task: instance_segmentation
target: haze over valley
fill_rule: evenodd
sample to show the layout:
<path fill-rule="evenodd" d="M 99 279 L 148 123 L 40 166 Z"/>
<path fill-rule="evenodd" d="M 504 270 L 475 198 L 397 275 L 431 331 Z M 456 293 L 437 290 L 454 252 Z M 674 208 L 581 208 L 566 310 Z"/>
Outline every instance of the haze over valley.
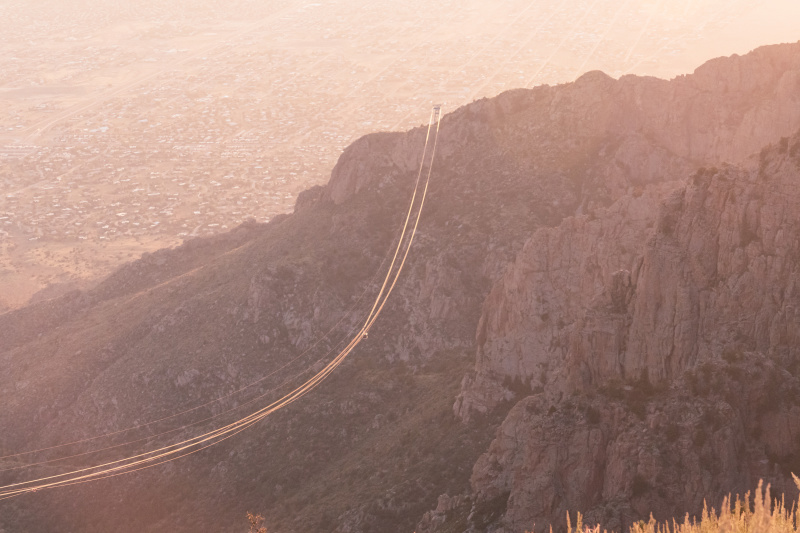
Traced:
<path fill-rule="evenodd" d="M 46 298 L 95 281 L 143 252 L 179 244 L 183 239 L 225 231 L 248 219 L 263 221 L 291 210 L 299 191 L 326 181 L 342 149 L 360 136 L 374 131 L 401 130 L 425 122 L 430 104 L 444 102 L 447 110 L 512 88 L 569 82 L 587 70 L 599 69 L 615 77 L 631 73 L 670 77 L 690 71 L 714 55 L 746 52 L 757 45 L 796 38 L 800 10 L 794 2 L 742 0 L 629 1 L 593 0 L 390 2 L 137 2 L 37 0 L 3 2 L 0 13 L 0 309 L 18 307 L 43 288 L 56 285 L 36 298 Z"/>

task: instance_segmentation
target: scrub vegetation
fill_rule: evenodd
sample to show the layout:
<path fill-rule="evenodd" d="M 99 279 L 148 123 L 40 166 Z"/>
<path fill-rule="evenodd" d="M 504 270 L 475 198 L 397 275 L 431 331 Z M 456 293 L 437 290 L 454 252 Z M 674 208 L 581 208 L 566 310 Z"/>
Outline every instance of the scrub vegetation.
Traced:
<path fill-rule="evenodd" d="M 687 513 L 682 523 L 676 520 L 660 523 L 651 517 L 649 521 L 639 521 L 630 526 L 629 533 L 793 533 L 800 530 L 797 513 L 798 503 L 794 503 L 787 507 L 784 497 L 772 499 L 769 484 L 765 488 L 761 482 L 754 494 L 746 493 L 742 499 L 738 495 L 733 499 L 725 497 L 719 510 L 705 506 L 699 520 L 695 517 L 690 518 Z M 583 516 L 578 512 L 574 528 L 567 513 L 567 533 L 600 533 L 601 526 L 590 527 L 583 524 Z M 793 474 L 795 483 L 800 490 L 800 479 Z"/>

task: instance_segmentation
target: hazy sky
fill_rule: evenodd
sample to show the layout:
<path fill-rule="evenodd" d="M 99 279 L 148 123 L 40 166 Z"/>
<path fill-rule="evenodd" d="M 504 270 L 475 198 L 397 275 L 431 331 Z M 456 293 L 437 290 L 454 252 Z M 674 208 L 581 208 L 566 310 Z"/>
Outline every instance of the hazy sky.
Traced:
<path fill-rule="evenodd" d="M 735 54 L 743 54 L 759 46 L 800 40 L 800 1 L 794 0 L 730 1 L 730 13 L 723 12 L 724 19 L 718 24 L 708 24 L 707 11 L 699 8 L 712 2 L 705 0 L 664 0 L 660 2 L 640 1 L 636 3 L 652 5 L 657 17 L 661 18 L 668 14 L 680 14 L 682 9 L 687 13 L 693 13 L 695 18 L 687 17 L 688 22 L 698 28 L 698 34 L 682 52 L 672 55 L 658 55 L 651 61 L 632 69 L 633 73 L 654 75 L 668 77 L 684 72 L 692 65 L 696 66 L 711 58 Z"/>

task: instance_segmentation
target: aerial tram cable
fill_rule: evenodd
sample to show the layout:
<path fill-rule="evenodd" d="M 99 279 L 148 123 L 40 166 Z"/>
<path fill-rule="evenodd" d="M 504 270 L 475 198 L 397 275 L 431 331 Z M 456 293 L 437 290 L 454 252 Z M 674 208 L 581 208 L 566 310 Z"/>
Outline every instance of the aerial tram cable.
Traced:
<path fill-rule="evenodd" d="M 138 439 L 120 443 L 102 448 L 37 462 L 22 464 L 11 467 L 0 469 L 0 472 L 5 472 L 54 463 L 85 456 L 125 446 L 149 441 L 162 436 L 203 424 L 212 420 L 216 419 L 254 403 L 265 398 L 267 396 L 293 381 L 304 374 L 309 372 L 312 368 L 307 368 L 289 378 L 285 379 L 282 383 L 243 403 L 227 410 L 194 422 L 189 423 L 163 432 L 143 437 Z M 316 361 L 312 367 L 324 360 L 333 350 Z M 280 368 L 285 368 L 288 364 L 296 360 L 298 357 L 286 364 Z M 347 336 L 352 335 L 355 329 L 351 329 L 351 332 Z M 84 442 L 93 439 L 86 439 L 78 442 Z M 202 405 L 207 405 L 216 401 L 215 400 Z M 116 433 L 120 433 L 127 430 L 121 430 Z M 257 382 L 247 386 L 253 386 Z M 58 448 L 56 446 L 48 449 Z M 105 436 L 116 434 L 111 433 Z M 59 446 L 67 446 L 67 444 Z M 196 409 L 203 406 L 198 406 Z M 145 427 L 143 425 L 138 427 Z"/>
<path fill-rule="evenodd" d="M 400 267 L 396 273 L 393 281 L 377 312 L 371 311 L 364 326 L 359 333 L 341 353 L 314 377 L 278 401 L 257 412 L 234 423 L 219 429 L 179 443 L 132 457 L 56 476 L 51 476 L 37 480 L 7 486 L 4 488 L 10 488 L 14 486 L 29 485 L 35 481 L 42 481 L 46 479 L 52 479 L 107 466 L 143 457 L 141 460 L 71 479 L 48 484 L 2 492 L 0 496 L 11 496 L 19 493 L 57 486 L 62 486 L 67 483 L 88 478 L 96 479 L 104 474 L 120 470 L 128 471 L 133 466 L 144 463 L 150 463 L 157 459 L 171 455 L 205 442 L 212 441 L 217 438 L 233 432 L 237 433 L 262 419 L 269 414 L 301 397 L 314 388 L 335 369 L 363 338 L 362 333 L 372 325 L 385 304 L 389 294 L 395 285 L 408 253 L 407 247 Z M 421 213 L 421 208 L 415 222 L 414 231 L 409 241 L 409 246 L 416 231 Z M 427 182 L 420 206 L 422 207 L 427 189 Z M 429 169 L 427 181 L 429 181 L 432 169 Z M 440 111 L 437 107 L 437 119 Z M 166 452 L 154 456 L 157 452 Z M 438 136 L 438 119 L 437 121 L 437 138 Z"/>
<path fill-rule="evenodd" d="M 35 481 L 44 481 L 72 475 L 70 479 L 13 489 L 15 486 L 30 485 L 33 481 L 6 486 L 11 489 L 0 493 L 2 497 L 8 497 L 45 488 L 60 486 L 77 481 L 85 481 L 97 479 L 106 474 L 119 473 L 127 473 L 132 467 L 152 463 L 160 459 L 169 458 L 158 463 L 176 459 L 175 454 L 185 452 L 182 456 L 201 444 L 212 445 L 252 425 L 277 410 L 302 397 L 325 379 L 361 341 L 366 326 L 362 326 L 358 334 L 340 354 L 319 373 L 303 385 L 272 404 L 236 422 L 188 440 L 131 457 L 58 475 L 45 477 Z M 84 472 L 90 473 L 79 476 L 73 475 Z M 104 469 L 94 472 L 88 472 L 98 468 Z"/>
<path fill-rule="evenodd" d="M 364 328 L 367 332 L 383 308 L 397 281 L 401 270 L 405 263 L 411 245 L 415 236 L 429 185 L 438 138 L 439 127 L 441 116 L 441 106 L 438 105 L 434 107 L 434 112 L 436 116 L 436 127 L 430 165 L 426 179 L 418 213 L 414 226 L 409 239 L 409 243 L 405 250 L 403 258 L 398 268 L 398 272 L 387 292 L 387 294 L 377 311 L 370 321 L 369 318 Z"/>
<path fill-rule="evenodd" d="M 8 455 L 0 456 L 0 460 L 23 456 L 87 442 L 139 429 L 195 411 L 231 397 L 254 386 L 284 369 L 307 354 L 331 334 L 360 302 L 369 290 L 370 282 L 355 304 L 342 317 L 339 321 L 310 347 L 294 358 L 275 370 L 253 382 L 227 394 L 207 402 L 158 419 L 123 429 L 66 443 Z M 433 121 L 437 119 L 437 135 L 438 133 L 438 117 L 441 111 L 441 106 L 436 106 L 432 111 L 429 120 L 422 156 L 422 160 L 415 183 L 414 191 L 397 246 L 388 271 L 375 302 L 370 312 L 374 311 L 390 277 L 393 267 L 402 245 L 403 241 L 413 209 L 422 174 Z M 0 470 L 0 472 L 32 466 L 80 456 L 150 439 L 210 420 L 205 419 L 178 428 L 132 441 L 105 448 L 63 458 L 36 463 L 26 464 Z M 210 418 L 214 418 L 226 413 L 220 413 Z"/>
<path fill-rule="evenodd" d="M 27 492 L 86 481 L 100 479 L 101 477 L 131 472 L 133 466 L 150 463 L 148 466 L 155 466 L 152 462 L 169 456 L 157 464 L 176 459 L 175 454 L 188 450 L 183 456 L 198 450 L 190 450 L 200 444 L 208 443 L 204 448 L 226 439 L 254 424 L 273 412 L 298 399 L 314 388 L 332 372 L 356 346 L 362 339 L 361 333 L 378 317 L 372 313 L 359 333 L 341 353 L 324 369 L 305 384 L 271 405 L 241 420 L 217 430 L 174 445 L 129 458 L 127 463 L 118 466 L 56 482 L 25 487 L 0 493 L 0 496 L 9 497 Z M 383 308 L 388 294 L 395 285 L 400 273 L 398 269 L 390 288 L 380 305 L 378 312 Z M 120 460 L 94 467 L 99 468 L 126 461 Z M 63 474 L 59 476 L 51 476 L 37 481 L 62 477 L 69 474 Z M 418 224 L 421 211 L 416 218 L 415 229 Z M 87 468 L 77 472 L 85 472 L 94 468 Z M 22 483 L 16 485 L 30 485 L 32 482 Z M 134 459 L 139 461 L 130 462 Z"/>
<path fill-rule="evenodd" d="M 402 246 L 403 241 L 413 209 L 417 193 L 419 189 L 419 185 L 422 174 L 433 121 L 440 113 L 440 107 L 436 105 L 433 109 L 430 116 L 420 166 L 416 180 L 410 204 L 397 246 L 384 282 L 374 303 L 367 320 L 368 325 L 365 324 L 366 333 L 371 325 L 368 318 L 374 313 L 383 292 L 390 277 L 395 262 Z M 422 202 L 418 211 L 417 224 L 421 213 Z M 438 132 L 439 118 L 437 118 L 437 128 L 436 132 L 438 137 Z M 424 188 L 427 193 L 427 181 Z M 413 230 L 416 231 L 416 222 Z M 410 241 L 405 253 L 410 246 Z M 431 168 L 433 161 L 433 157 L 431 160 Z M 422 200 L 424 204 L 424 193 Z M 434 141 L 434 151 L 435 149 L 435 139 Z M 428 179 L 431 177 L 429 172 Z M 411 239 L 413 240 L 413 231 Z"/>
<path fill-rule="evenodd" d="M 315 388 L 335 370 L 362 340 L 383 309 L 398 280 L 417 230 L 430 180 L 441 118 L 441 106 L 435 106 L 429 122 L 425 146 L 412 200 L 395 254 L 386 277 L 373 306 L 358 333 L 338 355 L 314 376 L 298 387 L 278 400 L 259 410 L 230 424 L 184 441 L 129 457 L 65 473 L 7 485 L 0 488 L 0 500 L 43 489 L 61 487 L 101 479 L 152 467 L 199 451 L 233 436 L 255 424 L 267 416 L 300 398 Z M 436 130 L 431 158 L 415 221 L 401 260 L 390 285 L 386 288 L 402 245 L 414 205 L 425 160 L 430 131 L 434 117 L 436 118 Z M 67 477 L 58 481 L 52 480 Z"/>
<path fill-rule="evenodd" d="M 84 443 L 121 434 L 143 428 L 172 419 L 217 403 L 253 387 L 278 373 L 305 356 L 333 333 L 351 314 L 361 302 L 366 294 L 377 279 L 377 271 L 357 300 L 329 330 L 324 334 L 311 346 L 280 367 L 252 382 L 234 391 L 199 405 L 151 421 L 127 428 L 99 435 L 57 445 L 0 456 L 0 460 L 18 457 Z M 203 423 L 222 416 L 265 397 L 310 370 L 306 368 L 278 385 L 249 400 L 242 404 L 215 415 L 168 430 L 111 446 L 67 456 L 34 463 L 27 463 L 5 468 L 0 468 L 0 472 L 3 472 L 60 461 L 99 452 L 149 440 Z M 390 248 L 381 262 L 380 267 L 385 263 L 391 252 Z M 324 359 L 324 357 L 315 361 L 315 365 Z M 333 346 L 342 342 L 338 341 Z M 332 353 L 332 348 L 328 353 Z"/>
<path fill-rule="evenodd" d="M 6 468 L 0 469 L 0 472 L 6 472 L 38 466 L 49 465 L 55 463 L 123 447 L 134 444 L 147 442 L 163 436 L 193 427 L 201 425 L 248 406 L 261 400 L 310 371 L 312 368 L 307 368 L 286 379 L 280 384 L 245 402 L 215 415 L 168 430 L 159 433 L 97 449 L 87 451 L 66 456 L 54 458 L 37 462 L 21 464 Z M 314 366 L 322 361 L 331 353 L 332 349 L 324 356 L 316 361 Z M 52 465 L 51 468 L 58 468 L 58 466 Z M 351 329 L 351 335 L 356 329 Z"/>
<path fill-rule="evenodd" d="M 146 452 L 130 457 L 61 474 L 44 477 L 34 480 L 7 485 L 1 489 L 13 489 L 0 491 L 0 499 L 4 499 L 26 492 L 36 491 L 41 489 L 62 486 L 73 481 L 92 480 L 108 473 L 124 473 L 133 466 L 150 463 L 155 460 L 164 458 L 208 442 L 212 444 L 216 443 L 215 439 L 245 429 L 281 408 L 301 397 L 314 388 L 335 369 L 361 340 L 361 336 L 357 335 L 342 352 L 321 371 L 301 386 L 275 402 L 237 421 L 217 429 L 181 442 Z M 39 484 L 34 486 L 22 487 L 31 483 L 51 480 L 86 472 L 90 472 L 86 474 L 65 480 Z M 173 460 L 178 457 L 172 457 L 167 460 Z M 104 468 L 96 472 L 89 471 Z M 363 326 L 359 333 L 365 331 Z M 21 487 L 16 489 L 12 487 Z"/>

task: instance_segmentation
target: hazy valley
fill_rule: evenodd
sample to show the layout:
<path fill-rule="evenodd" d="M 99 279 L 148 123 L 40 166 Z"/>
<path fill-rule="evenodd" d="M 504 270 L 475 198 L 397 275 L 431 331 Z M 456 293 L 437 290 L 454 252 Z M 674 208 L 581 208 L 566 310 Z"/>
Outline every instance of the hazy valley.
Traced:
<path fill-rule="evenodd" d="M 290 211 L 300 191 L 326 181 L 343 148 L 366 133 L 410 128 L 425 121 L 429 104 L 444 101 L 449 109 L 513 88 L 568 82 L 589 70 L 600 69 L 615 78 L 628 72 L 669 77 L 688 72 L 710 57 L 748 51 L 760 43 L 795 40 L 800 7 L 778 0 L 768 2 L 707 0 L 626 2 L 581 0 L 529 2 L 325 2 L 321 3 L 145 1 L 127 5 L 105 0 L 77 1 L 9 1 L 0 6 L 0 215 L 0 308 L 18 308 L 43 288 L 38 300 L 90 285 L 142 253 L 179 244 L 186 238 L 223 232 L 250 218 L 261 222 Z"/>
<path fill-rule="evenodd" d="M 117 478 L 2 501 L 0 525 L 6 531 L 143 531 L 244 530 L 244 511 L 262 512 L 271 531 L 521 531 L 563 523 L 564 510 L 577 510 L 615 530 L 655 512 L 658 519 L 701 511 L 703 499 L 751 489 L 761 477 L 789 495 L 798 454 L 798 257 L 800 253 L 796 187 L 800 169 L 800 43 L 761 48 L 747 55 L 713 60 L 690 75 L 665 80 L 589 72 L 570 84 L 514 90 L 461 107 L 443 117 L 429 201 L 401 283 L 365 342 L 321 388 L 232 440 L 165 466 Z M 229 398 L 197 411 L 103 440 L 103 447 L 139 440 L 99 454 L 105 460 L 177 438 L 151 435 L 216 414 L 235 408 L 262 393 L 274 398 L 283 385 L 315 368 L 353 329 L 370 302 L 413 189 L 426 129 L 416 128 L 404 133 L 377 133 L 360 138 L 342 153 L 327 184 L 299 193 L 293 214 L 191 241 L 129 263 L 95 286 L 0 315 L 2 455 L 64 443 L 139 425 L 230 393 Z M 18 468 L 31 457 L 4 457 L 2 483 L 14 483 Z M 65 450 L 39 453 L 36 462 L 98 448 L 96 443 L 78 443 Z M 30 469 L 41 475 L 60 471 L 56 462 Z M 90 464 L 90 456 L 66 460 L 71 469 Z M 256 387 L 233 392 L 263 377 Z"/>

